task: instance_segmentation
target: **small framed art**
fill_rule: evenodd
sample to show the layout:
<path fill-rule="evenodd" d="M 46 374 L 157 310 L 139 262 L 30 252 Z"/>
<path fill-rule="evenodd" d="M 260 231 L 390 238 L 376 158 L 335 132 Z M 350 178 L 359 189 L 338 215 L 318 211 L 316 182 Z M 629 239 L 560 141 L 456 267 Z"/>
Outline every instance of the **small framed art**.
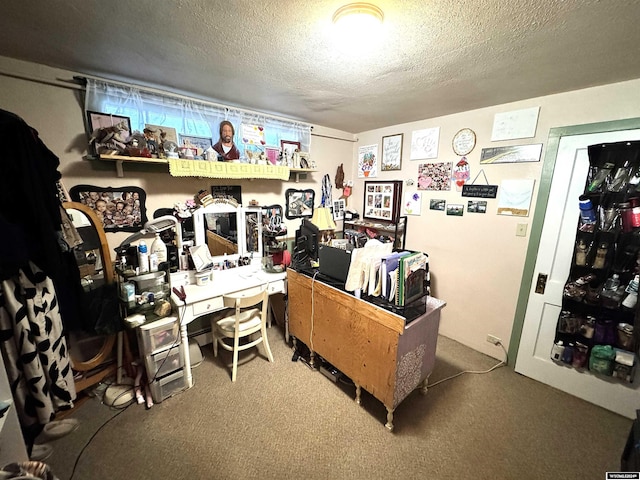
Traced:
<path fill-rule="evenodd" d="M 197 149 L 199 155 L 213 145 L 212 139 L 207 137 L 190 136 L 186 135 L 180 135 L 181 147 L 192 148 Z"/>
<path fill-rule="evenodd" d="M 364 211 L 363 218 L 373 220 L 384 220 L 395 223 L 398 221 L 402 196 L 402 181 L 364 181 Z"/>
<path fill-rule="evenodd" d="M 87 111 L 87 120 L 90 133 L 102 128 L 117 127 L 121 130 L 126 129 L 131 135 L 131 122 L 129 117 L 106 113 L 91 111 Z"/>
<path fill-rule="evenodd" d="M 285 215 L 287 219 L 291 219 L 305 217 L 312 217 L 313 215 L 315 193 L 313 189 L 300 190 L 294 189 L 289 189 L 285 191 L 286 205 Z"/>
<path fill-rule="evenodd" d="M 344 220 L 344 212 L 346 207 L 346 203 L 345 199 L 338 199 L 333 201 L 333 217 L 334 221 L 337 220 Z"/>
<path fill-rule="evenodd" d="M 382 137 L 382 162 L 382 171 L 401 170 L 402 149 L 403 139 L 403 133 L 387 136 Z"/>
<path fill-rule="evenodd" d="M 281 140 L 282 161 L 286 165 L 293 166 L 294 158 L 294 154 L 300 151 L 301 147 L 301 143 L 293 141 Z"/>

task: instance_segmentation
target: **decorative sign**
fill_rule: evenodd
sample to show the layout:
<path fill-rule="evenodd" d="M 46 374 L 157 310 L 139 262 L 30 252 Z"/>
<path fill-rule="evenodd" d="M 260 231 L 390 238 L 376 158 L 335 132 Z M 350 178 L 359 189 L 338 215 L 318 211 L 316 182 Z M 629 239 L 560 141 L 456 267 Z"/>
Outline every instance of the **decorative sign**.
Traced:
<path fill-rule="evenodd" d="M 534 144 L 530 145 L 513 146 L 501 147 L 482 148 L 480 164 L 509 163 L 530 162 L 536 162 L 540 161 L 542 149 L 542 144 Z"/>
<path fill-rule="evenodd" d="M 254 125 L 250 125 L 242 124 L 242 141 L 244 144 L 264 146 L 265 144 L 264 133 L 264 129 L 262 126 Z"/>
<path fill-rule="evenodd" d="M 378 144 L 372 145 L 362 146 L 358 148 L 358 178 L 367 177 L 377 177 L 377 165 L 378 163 L 377 158 Z"/>
<path fill-rule="evenodd" d="M 465 184 L 462 188 L 462 197 L 485 198 L 497 198 L 498 185 L 483 185 Z"/>
<path fill-rule="evenodd" d="M 439 127 L 425 129 L 412 131 L 411 149 L 410 160 L 438 158 Z"/>
<path fill-rule="evenodd" d="M 476 135 L 474 131 L 469 128 L 463 128 L 456 133 L 453 138 L 452 142 L 452 146 L 455 153 L 460 156 L 464 156 L 471 152 L 475 146 L 476 142 Z"/>
<path fill-rule="evenodd" d="M 530 108 L 495 114 L 493 127 L 491 141 L 499 141 L 522 138 L 531 138 L 535 136 L 540 107 Z"/>

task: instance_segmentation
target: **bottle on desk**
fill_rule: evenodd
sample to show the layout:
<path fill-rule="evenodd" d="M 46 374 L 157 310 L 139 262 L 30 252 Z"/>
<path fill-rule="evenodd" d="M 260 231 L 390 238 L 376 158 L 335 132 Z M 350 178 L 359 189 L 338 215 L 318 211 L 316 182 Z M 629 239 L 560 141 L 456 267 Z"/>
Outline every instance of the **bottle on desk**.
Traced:
<path fill-rule="evenodd" d="M 138 263 L 140 273 L 145 273 L 149 272 L 149 259 L 148 250 L 145 240 L 140 240 L 138 247 Z"/>

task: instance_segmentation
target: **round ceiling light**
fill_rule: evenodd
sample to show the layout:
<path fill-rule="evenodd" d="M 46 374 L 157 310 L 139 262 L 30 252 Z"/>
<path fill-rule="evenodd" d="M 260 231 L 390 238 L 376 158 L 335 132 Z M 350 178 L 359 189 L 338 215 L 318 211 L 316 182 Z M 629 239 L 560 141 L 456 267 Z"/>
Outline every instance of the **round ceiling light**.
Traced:
<path fill-rule="evenodd" d="M 382 23 L 384 18 L 383 11 L 378 7 L 370 3 L 360 2 L 348 4 L 338 9 L 334 14 L 332 20 L 334 24 L 343 23 L 374 23 Z"/>

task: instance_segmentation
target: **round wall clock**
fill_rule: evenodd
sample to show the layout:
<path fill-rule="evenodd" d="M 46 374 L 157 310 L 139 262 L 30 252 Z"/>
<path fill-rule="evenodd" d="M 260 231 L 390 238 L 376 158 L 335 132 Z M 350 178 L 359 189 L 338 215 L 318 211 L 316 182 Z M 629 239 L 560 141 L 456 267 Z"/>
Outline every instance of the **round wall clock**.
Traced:
<path fill-rule="evenodd" d="M 474 149 L 476 142 L 476 135 L 474 131 L 468 128 L 463 128 L 456 133 L 453 138 L 452 144 L 454 152 L 459 156 L 463 156 L 468 154 Z"/>

